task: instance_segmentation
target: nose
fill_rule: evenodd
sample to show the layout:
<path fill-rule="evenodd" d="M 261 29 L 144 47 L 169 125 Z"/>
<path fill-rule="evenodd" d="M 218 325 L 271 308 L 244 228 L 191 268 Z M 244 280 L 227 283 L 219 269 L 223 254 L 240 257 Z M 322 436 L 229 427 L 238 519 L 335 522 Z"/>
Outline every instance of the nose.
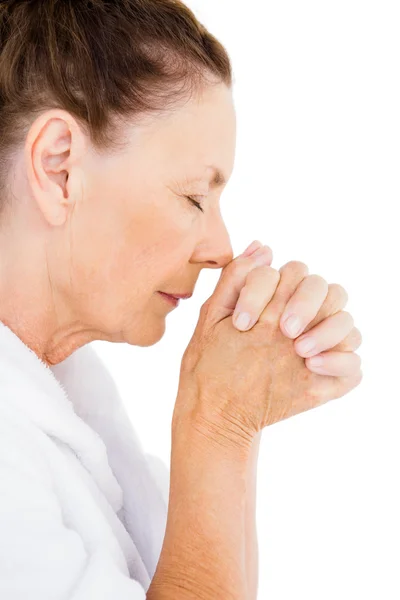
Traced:
<path fill-rule="evenodd" d="M 227 264 L 233 260 L 233 251 L 228 231 L 218 207 L 209 218 L 206 227 L 206 233 L 203 239 L 198 246 L 196 261 L 204 263 L 203 268 L 208 268 L 219 269 L 224 268 Z"/>

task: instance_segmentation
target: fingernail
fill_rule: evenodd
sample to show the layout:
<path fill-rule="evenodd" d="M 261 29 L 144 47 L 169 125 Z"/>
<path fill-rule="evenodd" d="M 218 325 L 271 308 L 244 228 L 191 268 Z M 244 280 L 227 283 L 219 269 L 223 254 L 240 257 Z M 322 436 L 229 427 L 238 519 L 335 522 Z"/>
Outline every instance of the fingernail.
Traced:
<path fill-rule="evenodd" d="M 260 247 L 262 243 L 257 240 L 256 240 L 254 241 L 253 241 L 241 255 L 241 256 L 246 257 L 251 255 L 253 251 Z"/>
<path fill-rule="evenodd" d="M 242 330 L 246 330 L 249 328 L 251 321 L 251 317 L 249 313 L 239 313 L 239 314 L 236 319 L 235 322 L 237 328 Z"/>
<path fill-rule="evenodd" d="M 299 318 L 295 315 L 291 315 L 284 323 L 285 330 L 286 330 L 288 334 L 295 337 L 300 333 L 301 329 L 301 323 Z"/>

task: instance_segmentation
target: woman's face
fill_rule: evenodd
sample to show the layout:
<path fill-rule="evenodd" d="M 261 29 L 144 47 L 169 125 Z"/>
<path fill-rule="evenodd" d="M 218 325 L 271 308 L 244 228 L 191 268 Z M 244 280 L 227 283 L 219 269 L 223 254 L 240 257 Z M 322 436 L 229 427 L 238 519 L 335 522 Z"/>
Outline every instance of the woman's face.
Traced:
<path fill-rule="evenodd" d="M 156 343 L 165 332 L 165 317 L 174 308 L 157 292 L 176 293 L 192 293 L 202 268 L 222 268 L 233 258 L 229 235 L 221 216 L 219 200 L 224 186 L 213 187 L 214 167 L 218 168 L 228 181 L 233 169 L 235 149 L 236 121 L 231 89 L 221 84 L 206 89 L 201 99 L 193 99 L 182 108 L 149 124 L 125 129 L 130 145 L 123 151 L 107 157 L 97 154 L 76 125 L 55 117 L 30 131 L 24 156 L 28 161 L 27 178 L 31 198 L 43 224 L 41 231 L 45 261 L 32 250 L 31 257 L 36 255 L 40 265 L 34 265 L 33 270 L 46 268 L 41 277 L 46 315 L 55 320 L 51 329 L 54 339 L 47 339 L 43 360 L 54 362 L 48 354 L 63 358 L 62 344 L 68 345 L 68 352 L 92 339 L 100 339 L 146 346 Z M 194 196 L 205 212 L 200 211 L 186 196 Z M 59 153 L 55 145 L 59 138 L 61 142 Z"/>

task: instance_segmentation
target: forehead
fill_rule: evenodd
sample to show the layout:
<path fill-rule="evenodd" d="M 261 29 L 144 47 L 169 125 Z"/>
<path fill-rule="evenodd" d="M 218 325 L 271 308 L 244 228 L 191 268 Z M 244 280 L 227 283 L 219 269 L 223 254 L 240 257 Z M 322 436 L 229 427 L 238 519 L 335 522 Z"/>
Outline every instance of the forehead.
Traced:
<path fill-rule="evenodd" d="M 150 141 L 153 153 L 156 146 L 156 154 L 165 161 L 167 168 L 178 167 L 190 177 L 204 177 L 213 181 L 213 187 L 223 186 L 230 177 L 233 168 L 236 146 L 236 115 L 231 90 L 224 85 L 213 87 L 205 92 L 201 98 L 192 99 L 183 106 L 157 123 L 153 123 Z"/>

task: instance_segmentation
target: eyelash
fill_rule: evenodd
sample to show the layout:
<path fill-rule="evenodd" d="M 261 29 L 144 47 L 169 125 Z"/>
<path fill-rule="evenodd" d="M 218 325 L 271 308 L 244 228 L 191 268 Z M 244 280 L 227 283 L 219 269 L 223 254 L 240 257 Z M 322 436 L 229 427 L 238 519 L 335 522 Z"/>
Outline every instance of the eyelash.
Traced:
<path fill-rule="evenodd" d="M 190 196 L 186 196 L 186 198 L 202 212 L 204 212 L 203 208 L 202 208 L 200 203 L 199 203 Z"/>

